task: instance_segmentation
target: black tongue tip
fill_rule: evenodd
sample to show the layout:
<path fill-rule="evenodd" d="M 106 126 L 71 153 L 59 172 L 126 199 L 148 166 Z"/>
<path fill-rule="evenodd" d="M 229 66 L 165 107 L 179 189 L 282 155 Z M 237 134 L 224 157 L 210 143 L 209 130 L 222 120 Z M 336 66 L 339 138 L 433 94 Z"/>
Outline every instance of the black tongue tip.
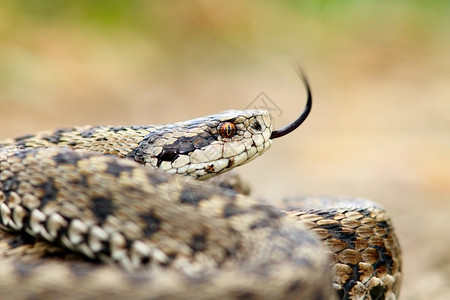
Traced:
<path fill-rule="evenodd" d="M 281 137 L 293 131 L 297 128 L 305 121 L 309 114 L 311 110 L 312 106 L 312 96 L 310 86 L 306 76 L 301 69 L 298 69 L 298 73 L 302 81 L 305 86 L 307 93 L 307 101 L 304 110 L 300 116 L 292 123 L 285 127 L 281 129 L 273 131 L 270 138 L 273 139 Z"/>

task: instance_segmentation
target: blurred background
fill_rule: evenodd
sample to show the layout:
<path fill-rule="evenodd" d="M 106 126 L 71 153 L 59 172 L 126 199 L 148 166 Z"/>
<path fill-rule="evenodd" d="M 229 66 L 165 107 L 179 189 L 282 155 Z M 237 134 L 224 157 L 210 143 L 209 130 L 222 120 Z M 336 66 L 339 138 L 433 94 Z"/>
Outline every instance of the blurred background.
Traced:
<path fill-rule="evenodd" d="M 249 180 L 256 196 L 271 199 L 296 195 L 343 195 L 369 198 L 385 206 L 392 217 L 403 249 L 404 276 L 401 294 L 403 299 L 450 299 L 450 124 L 450 2 L 442 0 L 378 1 L 289 0 L 273 1 L 122 1 L 0 0 L 0 139 L 61 127 L 89 124 L 117 125 L 170 123 L 231 109 L 257 107 L 272 110 L 278 128 L 291 122 L 303 110 L 305 91 L 292 67 L 298 62 L 309 76 L 315 101 L 311 115 L 298 131 L 274 142 L 271 150 L 255 161 L 241 168 L 241 174 Z"/>

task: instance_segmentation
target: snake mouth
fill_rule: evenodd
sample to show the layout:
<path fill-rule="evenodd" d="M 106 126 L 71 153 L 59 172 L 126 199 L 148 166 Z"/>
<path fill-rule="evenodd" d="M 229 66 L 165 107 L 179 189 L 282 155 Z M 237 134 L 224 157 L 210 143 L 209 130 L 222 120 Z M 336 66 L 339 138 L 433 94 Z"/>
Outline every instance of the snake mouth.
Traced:
<path fill-rule="evenodd" d="M 281 129 L 273 131 L 270 138 L 273 139 L 281 137 L 293 131 L 297 128 L 305 121 L 309 114 L 311 110 L 312 106 L 312 96 L 310 86 L 306 76 L 300 68 L 297 71 L 297 72 L 306 88 L 307 94 L 307 101 L 304 110 L 300 116 L 292 123 L 285 127 Z"/>

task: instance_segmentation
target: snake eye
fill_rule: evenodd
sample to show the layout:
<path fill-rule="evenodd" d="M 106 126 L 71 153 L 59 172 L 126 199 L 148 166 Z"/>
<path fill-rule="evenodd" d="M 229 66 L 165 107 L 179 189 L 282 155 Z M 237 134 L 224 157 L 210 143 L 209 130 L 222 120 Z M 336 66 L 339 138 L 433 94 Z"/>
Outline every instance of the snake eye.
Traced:
<path fill-rule="evenodd" d="M 236 133 L 236 125 L 230 122 L 224 122 L 226 123 L 222 123 L 219 128 L 219 133 L 222 138 L 229 138 L 233 137 Z"/>

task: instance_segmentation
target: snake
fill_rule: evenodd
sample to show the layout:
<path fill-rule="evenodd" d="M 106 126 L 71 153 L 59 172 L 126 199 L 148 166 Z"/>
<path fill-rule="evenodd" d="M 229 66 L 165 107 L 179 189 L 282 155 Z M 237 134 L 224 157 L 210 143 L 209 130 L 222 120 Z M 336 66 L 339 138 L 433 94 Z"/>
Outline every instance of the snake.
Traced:
<path fill-rule="evenodd" d="M 270 201 L 253 198 L 249 195 L 247 186 L 232 170 L 264 154 L 274 140 L 295 130 L 308 117 L 312 104 L 311 89 L 305 75 L 299 73 L 307 91 L 307 103 L 302 113 L 294 122 L 279 130 L 273 128 L 273 118 L 269 112 L 261 110 L 237 110 L 165 125 L 125 126 L 86 126 L 58 129 L 0 141 L 0 299 L 241 299 L 398 299 L 401 280 L 401 253 L 399 243 L 390 218 L 380 205 L 366 199 L 321 196 L 283 198 L 279 207 L 273 206 Z"/>

